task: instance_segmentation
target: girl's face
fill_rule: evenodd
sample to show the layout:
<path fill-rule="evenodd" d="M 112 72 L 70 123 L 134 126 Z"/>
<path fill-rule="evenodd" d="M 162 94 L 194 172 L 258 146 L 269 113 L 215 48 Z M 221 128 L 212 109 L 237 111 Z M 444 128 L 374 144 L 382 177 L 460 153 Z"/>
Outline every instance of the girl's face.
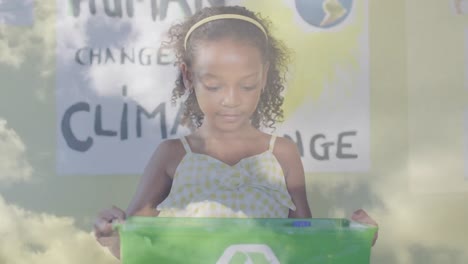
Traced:
<path fill-rule="evenodd" d="M 229 38 L 226 38 L 214 41 L 202 41 L 198 46 L 190 72 L 185 66 L 181 67 L 184 73 L 186 87 L 193 87 L 195 93 L 197 97 L 198 103 L 204 115 L 203 126 L 208 126 L 223 131 L 232 131 L 250 126 L 250 119 L 257 107 L 262 91 L 265 87 L 268 68 L 268 64 L 263 63 L 259 49 L 251 44 L 234 40 Z"/>

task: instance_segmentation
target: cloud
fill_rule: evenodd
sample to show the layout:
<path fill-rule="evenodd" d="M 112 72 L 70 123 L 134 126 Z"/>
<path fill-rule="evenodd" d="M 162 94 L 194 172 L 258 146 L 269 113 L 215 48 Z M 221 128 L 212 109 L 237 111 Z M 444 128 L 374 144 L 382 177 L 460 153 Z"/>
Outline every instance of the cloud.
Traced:
<path fill-rule="evenodd" d="M 29 54 L 35 54 L 36 57 L 39 53 L 39 57 L 36 62 L 44 75 L 50 74 L 53 67 L 55 39 L 55 20 L 54 11 L 55 1 L 42 1 L 35 6 L 34 12 L 35 20 L 31 27 L 18 27 L 0 23 L 0 63 L 16 68 L 20 68 L 27 59 Z M 30 5 L 29 0 L 24 3 Z"/>
<path fill-rule="evenodd" d="M 34 5 L 33 0 L 0 0 L 0 23 L 10 24 L 14 25 L 25 26 L 31 25 L 33 22 L 33 11 Z"/>
<path fill-rule="evenodd" d="M 315 217 L 332 217 L 336 218 L 349 217 L 354 209 L 363 208 L 379 223 L 379 238 L 376 245 L 372 250 L 372 256 L 371 263 L 450 263 L 463 264 L 468 260 L 468 251 L 466 251 L 466 220 L 466 202 L 462 199 L 452 199 L 447 196 L 422 196 L 409 193 L 406 185 L 407 181 L 401 184 L 400 180 L 406 180 L 408 172 L 405 166 L 400 167 L 395 166 L 392 172 L 372 176 L 372 178 L 358 178 L 350 175 L 336 175 L 326 178 L 322 176 L 316 177 L 312 176 L 307 187 L 311 208 Z"/>
<path fill-rule="evenodd" d="M 75 227 L 73 218 L 56 216 L 44 213 L 35 213 L 8 203 L 0 195 L 0 264 L 20 264 L 33 263 L 37 264 L 62 263 L 100 263 L 105 264 L 118 263 L 110 253 L 96 242 L 91 232 L 86 232 Z M 12 129 L 8 127 L 6 120 L 0 118 L 0 183 L 7 185 L 14 182 L 22 182 L 30 180 L 34 170 L 26 159 L 26 147 L 17 133 Z"/>
<path fill-rule="evenodd" d="M 73 218 L 67 217 L 60 217 L 44 213 L 35 213 L 6 202 L 4 198 L 0 195 L 0 264 L 20 264 L 33 263 L 37 264 L 62 263 L 100 263 L 105 264 L 118 263 L 110 253 L 96 242 L 91 232 L 86 232 L 76 227 Z M 14 182 L 22 182 L 30 180 L 33 173 L 33 169 L 26 158 L 26 147 L 20 137 L 13 129 L 9 128 L 6 120 L 0 118 L 0 183 L 7 185 Z"/>
<path fill-rule="evenodd" d="M 163 21 L 153 20 L 149 11 L 150 3 L 134 3 L 135 15 L 132 19 L 127 18 L 125 11 L 123 17 L 118 19 L 103 15 L 103 2 L 97 2 L 96 7 L 98 15 L 94 16 L 90 14 L 88 5 L 81 3 L 79 17 L 75 17 L 69 12 L 70 4 L 64 1 L 57 6 L 57 18 L 60 22 L 57 26 L 57 62 L 59 66 L 57 74 L 65 79 L 67 90 L 69 80 L 74 77 L 84 87 L 100 96 L 121 96 L 123 85 L 127 85 L 130 91 L 129 96 L 144 106 L 150 108 L 155 106 L 164 98 L 169 99 L 176 73 L 172 65 L 162 66 L 158 65 L 159 51 L 159 46 L 165 31 L 173 21 L 173 19 L 182 16 L 174 6 L 168 10 L 167 19 Z M 126 59 L 125 64 L 121 64 L 122 54 L 135 59 L 135 64 Z M 94 57 L 94 62 L 90 65 L 90 54 L 98 54 L 102 62 L 97 63 L 98 58 Z M 75 56 L 80 57 L 86 64 L 85 66 L 76 64 Z M 106 62 L 109 56 L 114 58 Z"/>
<path fill-rule="evenodd" d="M 445 215 L 438 205 L 430 206 L 424 206 L 427 202 L 417 201 L 414 196 L 406 195 L 395 195 L 394 193 L 393 197 L 386 197 L 386 210 L 376 210 L 372 213 L 379 216 L 380 234 L 380 240 L 377 247 L 380 253 L 386 252 L 389 255 L 393 255 L 395 259 L 394 263 L 465 263 L 468 258 L 468 253 L 466 250 L 466 240 L 460 234 L 464 228 L 463 218 L 457 218 L 457 212 L 462 212 L 467 205 L 454 204 L 450 205 L 451 209 L 446 210 L 447 215 Z M 385 254 L 380 254 L 380 258 L 384 259 Z"/>
<path fill-rule="evenodd" d="M 17 264 L 30 263 L 39 264 L 62 263 L 70 264 L 79 263 L 100 263 L 104 264 L 119 263 L 108 251 L 100 246 L 95 240 L 91 232 L 85 232 L 75 227 L 73 218 L 59 217 L 43 213 L 36 213 L 8 204 L 0 195 L 0 263 Z"/>
<path fill-rule="evenodd" d="M 18 135 L 13 129 L 8 128 L 6 120 L 0 118 L 0 183 L 4 183 L 9 184 L 15 182 L 21 182 L 30 180 L 33 170 L 25 156 L 26 148 L 20 137 Z"/>

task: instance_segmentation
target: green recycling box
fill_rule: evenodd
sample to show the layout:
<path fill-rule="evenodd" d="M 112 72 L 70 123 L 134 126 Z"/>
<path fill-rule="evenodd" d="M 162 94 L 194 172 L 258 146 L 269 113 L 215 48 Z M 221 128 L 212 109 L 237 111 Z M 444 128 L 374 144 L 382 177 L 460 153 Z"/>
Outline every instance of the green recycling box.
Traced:
<path fill-rule="evenodd" d="M 314 263 L 335 264 L 364 264 L 369 263 L 372 240 L 376 231 L 376 227 L 365 225 L 345 219 L 268 219 L 252 218 L 248 219 L 216 218 L 173 218 L 151 217 L 131 217 L 122 224 L 116 224 L 120 236 L 122 264 L 138 264 L 155 263 L 170 264 L 174 263 L 193 264 L 298 264 Z"/>

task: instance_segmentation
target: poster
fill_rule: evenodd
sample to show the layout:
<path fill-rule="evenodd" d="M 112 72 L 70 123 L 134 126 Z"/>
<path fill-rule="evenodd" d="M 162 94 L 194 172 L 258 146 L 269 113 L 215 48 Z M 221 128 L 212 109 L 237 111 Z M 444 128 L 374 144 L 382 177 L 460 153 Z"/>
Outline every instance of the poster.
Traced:
<path fill-rule="evenodd" d="M 311 1 L 307 0 L 257 1 L 243 1 L 246 6 L 259 11 L 267 16 L 274 22 L 275 33 L 293 52 L 293 60 L 290 70 L 290 77 L 285 95 L 284 109 L 285 113 L 285 120 L 277 133 L 285 135 L 295 141 L 301 154 L 304 166 L 306 172 L 366 172 L 371 168 L 369 149 L 370 136 L 369 131 L 370 109 L 369 64 L 368 5 L 367 1 L 337 0 L 319 0 Z"/>
<path fill-rule="evenodd" d="M 189 133 L 187 129 L 179 125 L 180 105 L 171 106 L 171 93 L 176 74 L 171 53 L 159 47 L 165 31 L 174 22 L 207 6 L 240 4 L 269 17 L 273 22 L 276 36 L 284 41 L 295 53 L 285 94 L 285 122 L 273 133 L 291 138 L 297 144 L 302 156 L 306 172 L 347 172 L 366 171 L 370 169 L 369 146 L 369 65 L 367 1 L 338 0 L 310 1 L 301 0 L 251 1 L 185 1 L 130 1 L 115 0 L 111 1 L 63 1 L 57 0 L 57 53 L 56 95 L 57 173 L 62 175 L 137 174 L 141 173 L 151 154 L 161 141 Z"/>

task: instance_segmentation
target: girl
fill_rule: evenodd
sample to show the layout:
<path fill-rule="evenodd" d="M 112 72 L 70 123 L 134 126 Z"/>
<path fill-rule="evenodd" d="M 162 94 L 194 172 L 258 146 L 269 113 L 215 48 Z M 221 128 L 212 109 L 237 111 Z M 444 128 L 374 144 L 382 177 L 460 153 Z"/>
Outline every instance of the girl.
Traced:
<path fill-rule="evenodd" d="M 304 172 L 299 153 L 294 142 L 262 132 L 261 128 L 273 128 L 276 122 L 282 118 L 281 106 L 283 102 L 284 74 L 289 61 L 285 47 L 270 34 L 267 21 L 243 7 L 224 6 L 203 9 L 185 21 L 170 28 L 169 39 L 163 46 L 173 48 L 176 55 L 176 65 L 180 70 L 172 100 L 184 99 L 185 109 L 182 122 L 193 129 L 193 133 L 182 138 L 164 141 L 157 148 L 150 160 L 141 179 L 137 190 L 126 212 L 116 207 L 102 211 L 95 222 L 95 234 L 100 243 L 109 247 L 118 258 L 118 239 L 105 239 L 112 234 L 112 220 L 123 220 L 128 216 L 238 217 L 299 218 L 310 218 L 311 214 L 306 196 Z M 374 222 L 360 209 L 351 217 L 362 222 Z"/>

